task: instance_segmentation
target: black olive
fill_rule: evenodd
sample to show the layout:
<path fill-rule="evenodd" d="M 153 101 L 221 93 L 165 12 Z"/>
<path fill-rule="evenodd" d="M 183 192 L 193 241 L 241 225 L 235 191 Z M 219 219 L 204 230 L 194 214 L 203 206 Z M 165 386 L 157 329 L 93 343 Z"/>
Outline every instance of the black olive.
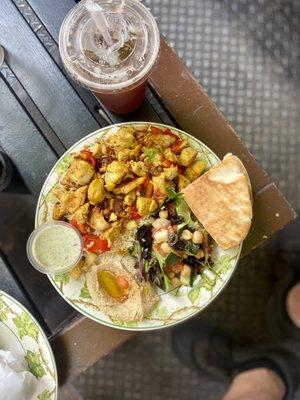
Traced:
<path fill-rule="evenodd" d="M 177 243 L 178 239 L 178 235 L 176 234 L 172 235 L 170 238 L 169 236 L 168 244 L 173 247 Z"/>
<path fill-rule="evenodd" d="M 151 248 L 152 246 L 152 230 L 151 226 L 143 225 L 138 229 L 137 234 L 137 239 L 142 247 L 146 247 Z"/>
<path fill-rule="evenodd" d="M 146 247 L 146 248 L 143 249 L 142 254 L 142 258 L 146 259 L 144 260 L 149 260 L 151 257 L 151 252 L 152 252 L 151 248 Z"/>
<path fill-rule="evenodd" d="M 173 247 L 177 250 L 180 251 L 184 251 L 185 249 L 185 242 L 182 240 L 178 240 Z"/>
<path fill-rule="evenodd" d="M 184 219 L 180 216 L 174 215 L 176 216 L 172 216 L 170 219 L 170 222 L 171 220 L 172 224 L 176 224 L 177 225 L 182 223 L 183 221 L 184 223 Z"/>
<path fill-rule="evenodd" d="M 184 259 L 184 262 L 189 265 L 191 266 L 195 266 L 199 264 L 198 260 L 194 257 L 192 256 L 188 256 L 188 257 Z"/>

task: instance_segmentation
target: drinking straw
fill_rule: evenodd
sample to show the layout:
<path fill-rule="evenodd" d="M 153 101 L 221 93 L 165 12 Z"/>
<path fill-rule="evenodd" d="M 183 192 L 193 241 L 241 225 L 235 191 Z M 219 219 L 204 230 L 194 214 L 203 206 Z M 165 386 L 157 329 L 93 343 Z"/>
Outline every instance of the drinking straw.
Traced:
<path fill-rule="evenodd" d="M 93 1 L 94 0 L 87 0 L 85 4 L 85 6 L 87 10 L 90 14 L 98 30 L 99 30 L 103 37 L 104 41 L 109 48 L 113 45 L 113 42 L 108 29 L 108 24 L 105 15 L 101 6 Z"/>

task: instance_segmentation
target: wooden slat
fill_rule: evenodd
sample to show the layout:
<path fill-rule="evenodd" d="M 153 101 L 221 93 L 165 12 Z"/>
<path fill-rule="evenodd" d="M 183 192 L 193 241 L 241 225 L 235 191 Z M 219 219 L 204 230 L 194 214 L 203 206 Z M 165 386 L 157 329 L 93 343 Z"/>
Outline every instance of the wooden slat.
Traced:
<path fill-rule="evenodd" d="M 10 0 L 2 0 L 0 10 L 0 22 L 1 42 L 6 51 L 6 61 L 12 70 L 49 123 L 66 147 L 68 147 L 88 133 L 100 127 L 94 118 L 81 101 L 62 73 L 31 29 Z"/>
<path fill-rule="evenodd" d="M 254 196 L 253 211 L 254 217 L 250 231 L 243 245 L 242 256 L 245 256 L 262 243 L 270 238 L 274 234 L 283 228 L 288 223 L 295 219 L 297 215 L 283 195 L 279 191 L 274 183 L 270 183 Z"/>
<path fill-rule="evenodd" d="M 10 157 L 19 171 L 26 185 L 32 192 L 38 194 L 49 171 L 56 161 L 57 157 L 48 145 L 9 89 L 1 78 L 0 83 L 0 144 L 4 150 Z"/>
<path fill-rule="evenodd" d="M 134 335 L 134 332 L 127 332 L 109 328 L 84 317 L 81 317 L 65 330 L 55 337 L 51 342 L 59 372 L 59 376 L 61 384 L 66 382 L 83 372 L 101 358 L 105 356 Z"/>
<path fill-rule="evenodd" d="M 27 93 L 22 85 L 19 81 L 14 75 L 11 70 L 5 62 L 1 68 L 1 74 L 4 80 L 21 104 L 35 124 L 35 125 L 39 127 L 40 132 L 46 140 L 50 143 L 52 148 L 56 155 L 61 156 L 66 150 L 65 146 L 62 143 L 40 111 L 32 100 Z"/>
<path fill-rule="evenodd" d="M 11 270 L 11 268 L 8 263 L 3 254 L 0 251 L 0 277 L 1 275 L 0 284 L 0 289 L 13 297 L 25 306 L 28 310 L 32 312 L 32 308 L 29 302 L 27 297 L 26 297 L 23 289 Z M 0 195 L 0 202 L 1 200 L 1 193 Z"/>

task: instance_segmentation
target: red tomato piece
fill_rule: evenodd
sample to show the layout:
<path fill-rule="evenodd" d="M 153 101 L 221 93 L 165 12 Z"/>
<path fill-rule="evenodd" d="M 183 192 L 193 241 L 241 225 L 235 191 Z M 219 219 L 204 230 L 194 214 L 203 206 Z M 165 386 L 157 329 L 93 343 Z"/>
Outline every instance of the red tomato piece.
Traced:
<path fill-rule="evenodd" d="M 86 227 L 85 223 L 79 224 L 75 219 L 71 219 L 73 220 L 70 220 L 70 224 L 76 228 L 79 232 L 83 234 L 86 233 Z"/>
<path fill-rule="evenodd" d="M 96 168 L 97 164 L 97 160 L 96 159 L 93 155 L 89 150 L 82 150 L 79 154 L 79 158 L 80 158 L 88 162 L 95 168 Z"/>
<path fill-rule="evenodd" d="M 102 239 L 97 236 L 98 235 L 88 234 L 84 234 L 83 237 L 84 245 L 84 249 L 88 252 L 93 252 L 106 251 L 110 250 L 110 248 L 106 239 Z"/>

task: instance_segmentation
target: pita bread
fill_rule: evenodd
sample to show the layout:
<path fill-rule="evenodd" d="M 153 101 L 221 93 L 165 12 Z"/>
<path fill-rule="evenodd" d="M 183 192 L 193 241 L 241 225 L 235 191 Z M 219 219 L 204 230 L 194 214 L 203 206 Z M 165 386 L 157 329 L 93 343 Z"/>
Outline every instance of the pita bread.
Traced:
<path fill-rule="evenodd" d="M 234 247 L 238 245 L 244 240 L 248 233 L 250 228 L 252 217 L 252 193 L 250 180 L 246 170 L 240 159 L 229 152 L 220 163 L 214 166 L 199 178 L 190 184 L 182 191 L 184 199 L 200 222 L 220 247 L 226 250 Z"/>

